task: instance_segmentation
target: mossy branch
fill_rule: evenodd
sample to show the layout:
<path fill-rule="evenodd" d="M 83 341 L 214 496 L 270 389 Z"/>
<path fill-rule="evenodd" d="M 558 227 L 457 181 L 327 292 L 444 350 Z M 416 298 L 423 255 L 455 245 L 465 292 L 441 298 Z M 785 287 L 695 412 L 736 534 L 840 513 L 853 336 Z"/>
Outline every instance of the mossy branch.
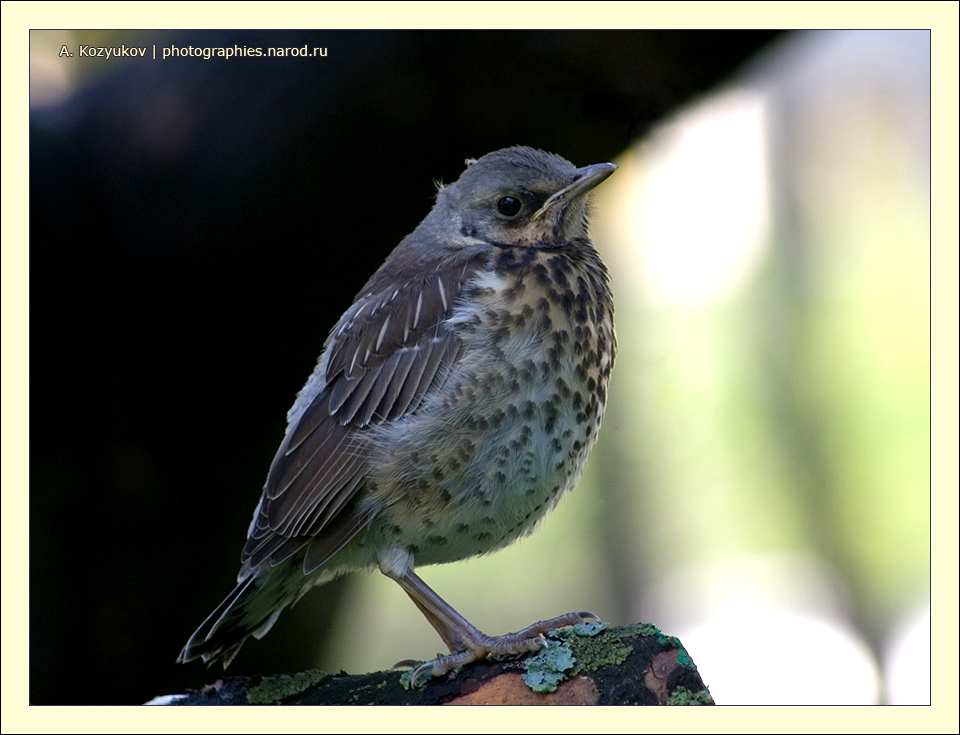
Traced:
<path fill-rule="evenodd" d="M 449 704 L 530 704 L 685 705 L 714 704 L 689 654 L 677 638 L 664 635 L 654 625 L 642 624 L 615 628 L 584 625 L 552 631 L 546 648 L 527 657 L 471 664 L 451 676 L 432 680 L 418 690 L 408 687 L 409 674 L 395 670 L 360 675 L 328 674 L 313 669 L 295 674 L 263 677 L 225 677 L 198 691 L 156 698 L 152 703 L 183 705 L 426 705 Z"/>

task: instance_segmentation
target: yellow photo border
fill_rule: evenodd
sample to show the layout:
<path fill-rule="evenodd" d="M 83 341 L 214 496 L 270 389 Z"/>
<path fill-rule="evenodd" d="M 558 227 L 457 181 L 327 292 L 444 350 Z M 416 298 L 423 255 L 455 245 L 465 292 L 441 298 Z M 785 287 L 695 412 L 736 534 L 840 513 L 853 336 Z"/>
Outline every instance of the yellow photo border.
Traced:
<path fill-rule="evenodd" d="M 612 732 L 958 732 L 958 349 L 958 14 L 955 2 L 682 2 L 480 2 L 458 3 L 402 2 L 276 2 L 230 4 L 211 2 L 124 2 L 3 2 L 2 9 L 2 460 L 2 732 L 11 732 L 389 732 L 484 732 L 491 731 Z M 28 34 L 30 28 L 247 28 L 931 28 L 932 90 L 931 440 L 932 452 L 932 705 L 891 707 L 809 707 L 624 708 L 476 708 L 467 713 L 459 708 L 272 708 L 52 707 L 28 706 L 28 409 L 29 363 L 28 340 Z"/>

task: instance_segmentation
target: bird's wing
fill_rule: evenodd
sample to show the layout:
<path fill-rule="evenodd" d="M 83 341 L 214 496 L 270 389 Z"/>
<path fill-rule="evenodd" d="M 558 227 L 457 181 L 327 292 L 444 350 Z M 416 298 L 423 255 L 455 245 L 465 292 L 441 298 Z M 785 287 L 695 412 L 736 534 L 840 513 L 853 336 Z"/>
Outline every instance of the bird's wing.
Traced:
<path fill-rule="evenodd" d="M 274 459 L 243 550 L 240 578 L 264 563 L 280 564 L 310 543 L 304 571 L 318 567 L 343 546 L 371 520 L 377 509 L 359 507 L 355 496 L 366 474 L 367 427 L 415 412 L 431 388 L 441 382 L 460 353 L 460 339 L 443 323 L 451 314 L 460 292 L 479 264 L 479 257 L 459 258 L 425 273 L 421 270 L 409 278 L 374 278 L 330 333 L 314 376 L 305 388 L 292 411 L 290 425 Z"/>

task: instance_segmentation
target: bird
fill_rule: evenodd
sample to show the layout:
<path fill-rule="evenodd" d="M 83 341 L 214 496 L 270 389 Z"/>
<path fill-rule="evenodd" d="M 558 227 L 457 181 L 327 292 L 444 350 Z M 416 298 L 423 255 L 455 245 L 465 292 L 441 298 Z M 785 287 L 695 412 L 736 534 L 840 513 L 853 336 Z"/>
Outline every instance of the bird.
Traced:
<path fill-rule="evenodd" d="M 474 661 L 520 655 L 542 649 L 549 630 L 600 619 L 588 612 L 565 613 L 498 637 L 482 633 L 416 574 L 417 566 L 452 562 L 497 550 L 530 533 L 578 479 L 599 432 L 617 347 L 609 272 L 592 242 L 589 229 L 589 194 L 618 168 L 612 162 L 577 167 L 562 156 L 526 146 L 511 146 L 469 160 L 456 182 L 438 185 L 432 210 L 392 251 L 328 334 L 315 368 L 287 414 L 287 429 L 273 459 L 247 532 L 236 586 L 191 635 L 177 661 L 230 664 L 246 640 L 265 637 L 282 612 L 311 589 L 349 572 L 376 569 L 399 584 L 450 650 L 414 668 L 414 682 L 444 675 Z"/>

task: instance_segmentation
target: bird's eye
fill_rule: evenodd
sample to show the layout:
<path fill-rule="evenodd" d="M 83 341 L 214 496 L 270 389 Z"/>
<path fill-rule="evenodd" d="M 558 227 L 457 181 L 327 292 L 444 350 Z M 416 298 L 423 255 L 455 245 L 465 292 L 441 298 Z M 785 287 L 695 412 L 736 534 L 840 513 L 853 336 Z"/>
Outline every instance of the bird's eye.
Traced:
<path fill-rule="evenodd" d="M 518 215 L 522 208 L 522 203 L 518 198 L 511 196 L 504 196 L 499 199 L 496 204 L 498 212 L 505 217 L 512 218 Z"/>

